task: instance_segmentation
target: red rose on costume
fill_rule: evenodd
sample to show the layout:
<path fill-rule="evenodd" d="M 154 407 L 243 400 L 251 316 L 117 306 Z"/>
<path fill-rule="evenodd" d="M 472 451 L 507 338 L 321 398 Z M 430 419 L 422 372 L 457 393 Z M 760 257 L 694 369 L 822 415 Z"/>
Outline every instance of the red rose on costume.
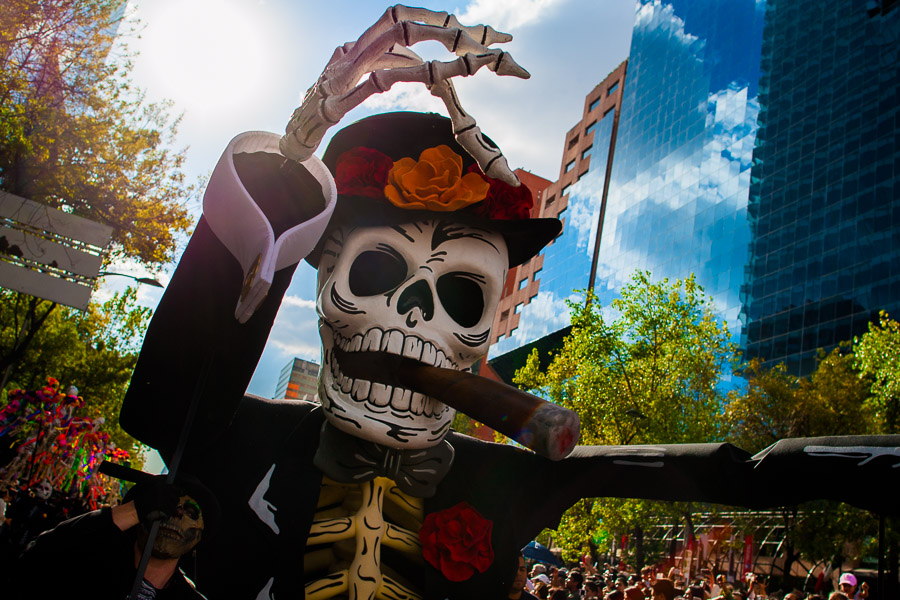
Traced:
<path fill-rule="evenodd" d="M 380 199 L 384 197 L 384 191 L 388 178 L 388 174 L 393 166 L 393 160 L 379 151 L 363 147 L 356 147 L 340 155 L 337 160 L 335 182 L 338 193 L 344 195 L 354 195 Z"/>
<path fill-rule="evenodd" d="M 532 192 L 524 184 L 514 187 L 500 180 L 491 178 L 483 174 L 477 164 L 472 164 L 467 171 L 480 174 L 491 185 L 485 199 L 472 207 L 473 213 L 480 217 L 491 219 L 507 220 L 514 219 L 529 219 L 533 203 Z"/>
<path fill-rule="evenodd" d="M 450 581 L 458 582 L 467 580 L 477 572 L 484 573 L 493 562 L 494 554 L 491 545 L 492 522 L 484 518 L 466 502 L 461 502 L 453 507 L 427 515 L 421 528 L 419 534 L 425 560 L 440 571 Z"/>

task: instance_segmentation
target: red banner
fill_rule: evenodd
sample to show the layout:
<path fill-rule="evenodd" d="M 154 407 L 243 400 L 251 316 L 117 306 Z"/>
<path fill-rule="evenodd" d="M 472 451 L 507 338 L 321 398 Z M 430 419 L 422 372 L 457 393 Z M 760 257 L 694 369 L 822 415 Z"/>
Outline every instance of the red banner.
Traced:
<path fill-rule="evenodd" d="M 746 576 L 746 574 L 752 572 L 753 564 L 753 535 L 746 535 L 744 541 L 744 545 L 742 567 L 742 572 L 741 574 L 742 578 Z"/>

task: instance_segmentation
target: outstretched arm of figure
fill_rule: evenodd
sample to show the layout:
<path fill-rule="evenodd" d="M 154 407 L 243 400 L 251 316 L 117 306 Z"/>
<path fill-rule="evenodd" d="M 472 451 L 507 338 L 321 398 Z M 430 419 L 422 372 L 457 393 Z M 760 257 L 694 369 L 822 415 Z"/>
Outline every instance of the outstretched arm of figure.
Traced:
<path fill-rule="evenodd" d="M 867 493 L 864 487 L 839 483 L 851 481 L 877 481 L 892 490 L 900 484 L 900 435 L 888 436 L 842 436 L 785 439 L 754 455 L 728 443 L 625 446 L 580 446 L 566 459 L 558 463 L 548 463 L 537 457 L 532 462 L 542 462 L 541 470 L 551 474 L 553 479 L 545 488 L 549 493 L 546 518 L 552 520 L 579 499 L 586 497 L 610 497 L 702 502 L 758 509 L 791 506 L 814 500 L 840 501 L 884 515 L 900 515 L 900 506 L 890 494 Z M 829 482 L 834 484 L 813 485 L 809 482 Z"/>
<path fill-rule="evenodd" d="M 228 424 L 251 378 L 296 265 L 318 241 L 333 208 L 333 181 L 317 158 L 301 164 L 279 155 L 277 134 L 253 133 L 239 135 L 226 149 L 209 182 L 204 199 L 204 213 L 184 253 L 149 326 L 119 419 L 126 431 L 158 450 L 168 459 L 174 452 L 192 397 L 199 402 L 187 450 L 206 443 Z"/>

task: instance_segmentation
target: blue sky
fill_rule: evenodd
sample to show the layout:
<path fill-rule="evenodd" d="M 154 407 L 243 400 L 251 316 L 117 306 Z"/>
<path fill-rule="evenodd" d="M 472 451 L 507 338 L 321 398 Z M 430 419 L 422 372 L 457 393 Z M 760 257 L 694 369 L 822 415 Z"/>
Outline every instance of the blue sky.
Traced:
<path fill-rule="evenodd" d="M 151 100 L 171 99 L 174 112 L 182 115 L 177 144 L 188 149 L 186 170 L 192 178 L 209 174 L 230 139 L 245 130 L 263 130 L 281 133 L 304 91 L 317 79 L 336 46 L 355 39 L 382 15 L 387 5 L 361 0 L 300 1 L 296 0 L 144 0 L 131 5 L 129 13 L 141 20 L 140 38 L 128 44 L 137 53 L 131 77 Z M 565 133 L 581 118 L 584 96 L 628 55 L 634 11 L 634 0 L 477 0 L 465 4 L 417 3 L 429 9 L 453 11 L 464 25 L 486 23 L 515 37 L 502 47 L 533 75 L 529 81 L 498 77 L 487 70 L 455 83 L 464 107 L 475 117 L 481 129 L 498 143 L 513 168 L 520 167 L 552 180 L 557 177 Z M 319 344 L 314 307 L 315 272 L 304 263 L 297 271 L 248 391 L 271 398 L 281 369 L 294 355 L 319 362 Z M 446 113 L 422 86 L 397 85 L 387 94 L 370 100 L 347 115 L 337 128 L 368 115 L 393 110 L 424 110 Z M 417 45 L 414 50 L 427 58 L 452 59 L 438 44 Z M 142 285 L 141 300 L 154 307 L 162 294 Z M 117 271 L 139 273 L 128 265 L 119 265 Z M 158 278 L 166 283 L 168 272 Z"/>

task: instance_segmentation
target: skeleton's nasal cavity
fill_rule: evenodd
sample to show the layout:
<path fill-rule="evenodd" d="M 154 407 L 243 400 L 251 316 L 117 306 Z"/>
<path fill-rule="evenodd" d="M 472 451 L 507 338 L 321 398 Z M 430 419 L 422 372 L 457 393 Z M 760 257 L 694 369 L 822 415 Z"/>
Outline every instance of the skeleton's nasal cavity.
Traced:
<path fill-rule="evenodd" d="M 429 321 L 433 317 L 434 311 L 434 301 L 432 292 L 427 282 L 423 280 L 419 280 L 408 287 L 402 292 L 397 302 L 397 310 L 402 315 L 407 313 L 417 306 L 422 311 L 422 317 L 425 321 Z"/>

